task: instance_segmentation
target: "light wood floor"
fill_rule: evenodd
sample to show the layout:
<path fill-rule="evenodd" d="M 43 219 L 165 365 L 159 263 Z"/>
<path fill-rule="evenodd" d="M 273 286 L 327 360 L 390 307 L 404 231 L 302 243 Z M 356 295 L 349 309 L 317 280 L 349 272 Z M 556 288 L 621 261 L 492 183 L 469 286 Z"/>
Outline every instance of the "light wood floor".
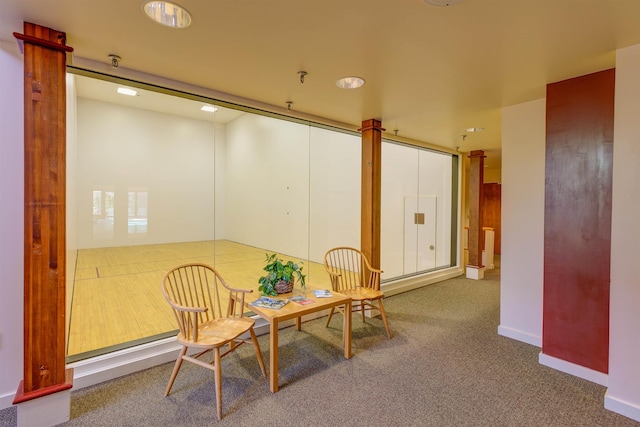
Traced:
<path fill-rule="evenodd" d="M 220 240 L 196 242 L 88 249 L 78 251 L 76 278 L 72 299 L 67 355 L 71 356 L 120 346 L 125 347 L 125 343 L 138 342 L 146 338 L 176 330 L 175 320 L 161 292 L 161 279 L 165 272 L 177 265 L 190 262 L 203 262 L 215 267 L 230 286 L 257 291 L 258 279 L 263 273 L 266 250 L 228 241 Z M 304 262 L 304 269 L 308 282 L 319 288 L 330 288 L 329 278 L 322 264 Z M 281 255 L 285 259 L 300 260 Z"/>

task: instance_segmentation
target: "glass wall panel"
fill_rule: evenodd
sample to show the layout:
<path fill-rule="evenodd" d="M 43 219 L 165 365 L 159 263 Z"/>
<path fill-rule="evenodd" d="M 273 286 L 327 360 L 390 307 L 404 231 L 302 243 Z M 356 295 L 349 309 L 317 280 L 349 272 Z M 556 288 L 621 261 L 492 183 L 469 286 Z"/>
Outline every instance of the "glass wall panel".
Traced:
<path fill-rule="evenodd" d="M 361 134 L 223 105 L 208 99 L 135 84 L 138 96 L 124 97 L 115 93 L 122 80 L 109 82 L 75 74 L 68 125 L 70 166 L 68 215 L 67 236 L 74 241 L 67 246 L 77 252 L 73 278 L 68 341 L 69 362 L 176 334 L 175 320 L 159 288 L 163 274 L 171 268 L 190 261 L 212 264 L 232 286 L 256 290 L 268 254 L 276 253 L 287 260 L 303 263 L 303 270 L 312 286 L 331 287 L 322 263 L 325 252 L 334 246 L 360 247 L 361 189 Z M 382 266 L 385 280 L 451 265 L 452 169 L 451 156 L 387 141 L 383 142 L 382 205 Z"/>
<path fill-rule="evenodd" d="M 199 111 L 202 103 L 140 89 L 136 97 L 125 97 L 115 92 L 120 85 L 82 76 L 75 76 L 77 92 L 75 120 L 76 146 L 73 153 L 76 159 L 75 174 L 68 180 L 75 183 L 73 213 L 77 220 L 68 225 L 68 233 L 76 236 L 77 255 L 70 315 L 67 353 L 73 360 L 117 349 L 171 334 L 177 328 L 160 289 L 161 278 L 168 269 L 181 263 L 195 261 L 214 263 L 214 206 L 216 125 L 213 114 Z"/>
<path fill-rule="evenodd" d="M 310 276 L 310 283 L 330 287 L 328 277 L 323 266 L 324 255 L 331 247 L 342 246 L 360 247 L 361 162 L 361 138 L 359 134 L 352 134 L 314 127 L 312 127 L 310 141 L 310 211 L 310 250 L 309 254 L 311 263 Z"/>
<path fill-rule="evenodd" d="M 309 258 L 309 125 L 297 123 L 251 113 L 244 113 L 225 125 L 224 172 L 217 175 L 225 182 L 216 195 L 216 215 L 220 215 L 224 225 L 216 228 L 216 247 L 215 266 L 227 280 L 237 286 L 257 290 L 259 276 L 264 275 L 263 267 L 267 254 L 277 253 L 283 259 L 306 264 Z M 303 274 L 308 268 L 303 266 Z"/>
<path fill-rule="evenodd" d="M 452 188 L 453 166 L 452 155 L 400 144 L 384 141 L 382 149 L 382 189 L 381 266 L 384 271 L 383 280 L 413 275 L 452 265 L 452 239 L 453 195 Z"/>

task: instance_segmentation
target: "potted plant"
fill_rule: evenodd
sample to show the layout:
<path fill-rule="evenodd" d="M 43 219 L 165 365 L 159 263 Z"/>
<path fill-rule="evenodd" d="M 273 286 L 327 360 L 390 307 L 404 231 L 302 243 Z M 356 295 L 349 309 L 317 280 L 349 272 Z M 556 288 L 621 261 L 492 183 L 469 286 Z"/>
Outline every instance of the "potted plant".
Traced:
<path fill-rule="evenodd" d="M 266 266 L 262 269 L 268 273 L 264 276 L 260 277 L 258 281 L 259 285 L 258 289 L 262 295 L 266 295 L 275 296 L 279 294 L 291 292 L 296 278 L 303 289 L 306 289 L 306 277 L 302 272 L 303 267 L 291 261 L 285 262 L 274 253 L 273 255 L 266 254 Z"/>

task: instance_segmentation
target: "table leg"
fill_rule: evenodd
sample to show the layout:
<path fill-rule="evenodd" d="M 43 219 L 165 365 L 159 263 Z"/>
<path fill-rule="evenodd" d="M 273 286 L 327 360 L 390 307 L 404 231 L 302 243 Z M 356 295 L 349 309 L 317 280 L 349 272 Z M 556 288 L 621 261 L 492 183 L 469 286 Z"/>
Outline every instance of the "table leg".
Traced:
<path fill-rule="evenodd" d="M 278 323 L 278 319 L 271 319 L 270 326 L 270 373 L 269 371 L 270 379 L 270 391 L 274 393 L 278 391 L 278 331 L 279 327 Z"/>
<path fill-rule="evenodd" d="M 297 331 L 300 331 L 301 329 L 301 317 L 297 317 L 295 320 L 296 328 Z"/>
<path fill-rule="evenodd" d="M 347 359 L 351 358 L 352 354 L 352 302 L 350 301 L 345 304 L 345 309 L 343 327 L 343 335 L 344 353 L 344 357 Z"/>

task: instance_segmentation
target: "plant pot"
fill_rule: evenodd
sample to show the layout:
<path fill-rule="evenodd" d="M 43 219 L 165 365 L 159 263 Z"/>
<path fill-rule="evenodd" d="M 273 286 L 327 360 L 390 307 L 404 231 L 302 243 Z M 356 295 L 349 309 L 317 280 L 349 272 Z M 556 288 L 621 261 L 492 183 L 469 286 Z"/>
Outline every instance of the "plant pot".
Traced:
<path fill-rule="evenodd" d="M 281 280 L 274 285 L 274 288 L 277 293 L 280 294 L 290 293 L 293 289 L 293 282 L 287 282 L 283 280 Z"/>

